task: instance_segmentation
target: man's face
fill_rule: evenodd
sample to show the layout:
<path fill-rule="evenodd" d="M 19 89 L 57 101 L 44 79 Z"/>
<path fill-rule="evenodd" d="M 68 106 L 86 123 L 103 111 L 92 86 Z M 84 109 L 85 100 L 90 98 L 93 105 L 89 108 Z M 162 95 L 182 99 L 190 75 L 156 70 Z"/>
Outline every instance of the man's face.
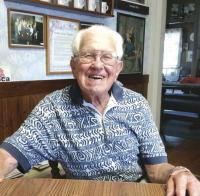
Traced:
<path fill-rule="evenodd" d="M 92 96 L 102 96 L 107 94 L 111 87 L 113 83 L 117 78 L 119 74 L 122 69 L 123 65 L 121 61 L 115 59 L 113 63 L 106 64 L 107 60 L 104 62 L 101 61 L 105 59 L 101 57 L 108 54 L 115 54 L 115 45 L 112 40 L 107 36 L 101 37 L 97 35 L 92 34 L 88 34 L 83 40 L 80 47 L 80 54 L 87 55 L 81 58 L 81 56 L 72 58 L 71 63 L 72 71 L 74 76 L 77 80 L 82 93 L 85 98 Z M 85 57 L 87 58 L 91 53 L 95 59 L 89 63 L 84 61 Z"/>

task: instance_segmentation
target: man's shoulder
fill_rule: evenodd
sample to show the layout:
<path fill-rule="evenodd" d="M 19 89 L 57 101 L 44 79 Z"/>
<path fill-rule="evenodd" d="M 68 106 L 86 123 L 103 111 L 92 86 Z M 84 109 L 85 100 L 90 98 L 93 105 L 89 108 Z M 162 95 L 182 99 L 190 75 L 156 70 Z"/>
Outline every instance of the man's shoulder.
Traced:
<path fill-rule="evenodd" d="M 124 96 L 123 96 L 125 100 L 128 99 L 137 99 L 144 100 L 145 99 L 143 95 L 140 93 L 125 87 L 123 87 Z"/>
<path fill-rule="evenodd" d="M 44 105 L 53 104 L 55 107 L 55 105 L 59 105 L 63 103 L 68 103 L 70 101 L 70 97 L 69 92 L 70 86 L 66 86 L 65 88 L 56 90 L 48 94 L 41 100 L 39 104 L 40 106 Z"/>
<path fill-rule="evenodd" d="M 69 97 L 69 92 L 70 86 L 66 86 L 65 88 L 56 90 L 52 92 L 45 96 L 45 98 L 55 100 L 60 99 L 66 97 L 66 98 Z"/>
<path fill-rule="evenodd" d="M 116 81 L 113 86 L 112 90 L 113 96 L 114 94 L 115 99 L 121 102 L 126 101 L 130 99 L 134 99 L 134 100 L 136 99 L 145 100 L 145 99 L 142 94 L 139 93 L 129 88 L 128 88 L 121 83 L 120 81 Z"/>

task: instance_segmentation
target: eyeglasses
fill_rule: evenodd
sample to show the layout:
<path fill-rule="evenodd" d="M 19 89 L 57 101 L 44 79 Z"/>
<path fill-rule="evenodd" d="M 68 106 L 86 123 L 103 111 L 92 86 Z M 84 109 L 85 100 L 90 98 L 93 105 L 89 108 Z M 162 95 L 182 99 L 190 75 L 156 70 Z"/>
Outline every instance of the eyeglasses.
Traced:
<path fill-rule="evenodd" d="M 80 63 L 87 64 L 94 62 L 96 59 L 98 55 L 102 63 L 104 63 L 106 65 L 110 66 L 114 66 L 117 62 L 118 60 L 119 62 L 119 58 L 113 53 L 104 51 L 96 51 L 98 50 L 90 52 L 86 51 L 83 51 L 76 55 L 74 56 L 79 58 Z"/>

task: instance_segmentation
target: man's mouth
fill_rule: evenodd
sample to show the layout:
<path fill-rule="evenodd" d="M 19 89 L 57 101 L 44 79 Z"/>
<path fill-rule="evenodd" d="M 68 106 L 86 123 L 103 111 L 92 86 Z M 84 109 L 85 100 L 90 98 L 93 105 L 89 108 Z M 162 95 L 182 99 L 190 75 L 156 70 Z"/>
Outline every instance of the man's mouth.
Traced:
<path fill-rule="evenodd" d="M 97 80 L 101 80 L 105 78 L 104 76 L 98 75 L 90 75 L 89 78 L 92 79 Z"/>

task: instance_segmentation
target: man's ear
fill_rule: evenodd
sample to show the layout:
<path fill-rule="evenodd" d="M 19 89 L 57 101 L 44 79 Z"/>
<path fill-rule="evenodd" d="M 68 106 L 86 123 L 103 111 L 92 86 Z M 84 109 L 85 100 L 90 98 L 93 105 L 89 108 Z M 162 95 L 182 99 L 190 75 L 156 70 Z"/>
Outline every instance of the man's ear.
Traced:
<path fill-rule="evenodd" d="M 70 64 L 72 70 L 73 70 L 75 66 L 74 57 L 71 57 Z"/>
<path fill-rule="evenodd" d="M 119 62 L 117 68 L 118 66 L 117 70 L 117 74 L 118 76 L 121 71 L 122 71 L 124 64 L 123 66 L 123 61 L 121 61 Z"/>
<path fill-rule="evenodd" d="M 72 72 L 73 76 L 75 77 L 76 63 L 74 57 L 71 57 L 70 64 L 70 65 Z"/>
<path fill-rule="evenodd" d="M 117 66 L 116 75 L 116 81 L 118 77 L 118 76 L 122 70 L 123 68 L 123 61 L 119 61 L 121 62 L 118 62 Z"/>

